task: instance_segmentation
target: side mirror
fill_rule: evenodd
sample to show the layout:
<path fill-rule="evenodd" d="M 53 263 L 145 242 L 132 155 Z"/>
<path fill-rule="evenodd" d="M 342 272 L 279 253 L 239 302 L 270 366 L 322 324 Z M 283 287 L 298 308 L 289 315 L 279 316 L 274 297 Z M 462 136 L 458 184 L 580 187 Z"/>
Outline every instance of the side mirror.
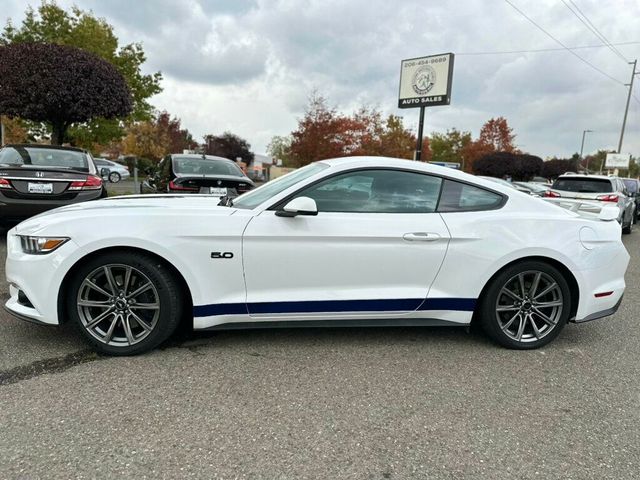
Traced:
<path fill-rule="evenodd" d="M 316 216 L 318 213 L 316 202 L 312 198 L 306 197 L 297 197 L 287 203 L 282 210 L 276 211 L 275 215 L 282 217 L 293 217 L 300 215 Z"/>
<path fill-rule="evenodd" d="M 110 172 L 111 171 L 107 168 L 104 168 L 104 167 L 100 169 L 100 173 L 102 177 L 108 177 Z"/>

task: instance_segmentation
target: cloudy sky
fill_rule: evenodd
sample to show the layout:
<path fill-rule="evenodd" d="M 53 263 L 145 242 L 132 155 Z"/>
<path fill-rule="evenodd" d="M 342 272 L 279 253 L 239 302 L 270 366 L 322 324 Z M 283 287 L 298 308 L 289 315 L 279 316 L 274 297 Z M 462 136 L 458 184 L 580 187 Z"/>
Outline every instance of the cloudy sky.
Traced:
<path fill-rule="evenodd" d="M 63 7 L 75 4 L 109 20 L 122 42 L 142 42 L 148 57 L 146 71 L 162 70 L 164 91 L 153 99 L 153 104 L 178 116 L 197 137 L 229 130 L 246 138 L 257 153 L 263 153 L 272 136 L 289 134 L 303 113 L 309 93 L 316 89 L 341 111 L 349 112 L 364 103 L 404 116 L 406 124 L 417 130 L 418 109 L 396 110 L 400 59 L 447 52 L 456 53 L 451 106 L 427 108 L 425 131 L 443 131 L 453 127 L 477 134 L 482 124 L 491 117 L 505 116 L 517 135 L 516 142 L 520 148 L 540 156 L 569 155 L 579 149 L 583 129 L 595 130 L 586 137 L 585 152 L 617 147 L 631 68 L 622 57 L 631 61 L 640 56 L 640 0 L 509 0 L 519 9 L 567 47 L 603 45 L 602 40 L 588 28 L 589 22 L 610 42 L 617 45 L 620 56 L 607 47 L 573 50 L 599 72 L 566 50 L 482 55 L 476 53 L 563 48 L 503 0 L 202 0 L 58 0 Z M 623 151 L 640 156 L 640 101 L 632 97 Z M 10 16 L 16 24 L 22 20 L 26 4 L 39 5 L 38 1 L 0 0 L 0 23 Z M 567 6 L 586 15 L 580 20 Z"/>

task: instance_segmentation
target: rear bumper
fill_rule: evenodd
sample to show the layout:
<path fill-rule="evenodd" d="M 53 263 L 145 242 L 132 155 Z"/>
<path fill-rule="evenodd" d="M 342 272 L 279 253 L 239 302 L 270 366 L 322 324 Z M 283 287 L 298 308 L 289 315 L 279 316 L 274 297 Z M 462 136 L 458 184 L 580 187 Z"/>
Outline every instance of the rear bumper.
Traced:
<path fill-rule="evenodd" d="M 576 323 L 582 323 L 603 318 L 615 314 L 619 308 L 622 301 L 622 295 L 617 303 L 613 307 L 593 313 L 581 319 L 576 319 L 572 320 Z"/>
<path fill-rule="evenodd" d="M 33 216 L 59 207 L 77 203 L 101 198 L 102 190 L 92 190 L 90 191 L 80 191 L 73 199 L 57 200 L 54 199 L 50 200 L 39 199 L 37 200 L 8 198 L 0 192 L 0 219 L 7 221 L 20 221 Z"/>

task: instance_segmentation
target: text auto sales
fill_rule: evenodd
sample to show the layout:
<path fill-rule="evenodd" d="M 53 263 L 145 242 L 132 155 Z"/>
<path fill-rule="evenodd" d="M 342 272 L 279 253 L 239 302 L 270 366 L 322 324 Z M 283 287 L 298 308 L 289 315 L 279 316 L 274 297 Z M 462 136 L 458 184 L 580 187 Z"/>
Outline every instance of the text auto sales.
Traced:
<path fill-rule="evenodd" d="M 400 101 L 401 105 L 417 105 L 435 103 L 441 102 L 445 100 L 445 96 L 432 96 L 428 97 L 422 97 L 403 99 Z"/>

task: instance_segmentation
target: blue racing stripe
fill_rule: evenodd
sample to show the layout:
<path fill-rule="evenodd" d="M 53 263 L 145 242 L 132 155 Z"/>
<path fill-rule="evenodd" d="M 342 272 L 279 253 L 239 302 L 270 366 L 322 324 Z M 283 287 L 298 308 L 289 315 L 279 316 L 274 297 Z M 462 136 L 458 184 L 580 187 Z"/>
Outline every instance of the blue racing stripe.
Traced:
<path fill-rule="evenodd" d="M 253 303 L 247 303 L 216 304 L 193 306 L 194 317 L 203 317 L 220 315 L 251 314 L 313 313 L 392 311 L 396 312 L 400 311 L 431 310 L 470 311 L 475 309 L 476 299 L 468 298 L 436 298 L 427 300 L 421 299 L 334 300 L 322 301 L 261 302 Z"/>

